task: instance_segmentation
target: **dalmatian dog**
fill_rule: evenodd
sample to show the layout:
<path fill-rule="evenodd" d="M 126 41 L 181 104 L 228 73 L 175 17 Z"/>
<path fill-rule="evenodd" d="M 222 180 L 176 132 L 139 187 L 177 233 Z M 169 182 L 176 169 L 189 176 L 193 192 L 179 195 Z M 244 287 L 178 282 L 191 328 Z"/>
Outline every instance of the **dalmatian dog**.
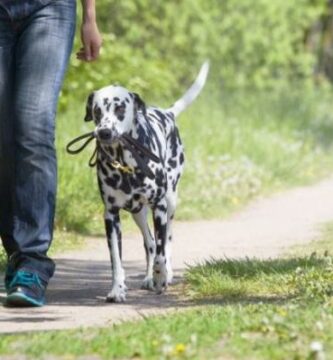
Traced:
<path fill-rule="evenodd" d="M 183 147 L 175 121 L 176 117 L 198 96 L 205 84 L 209 69 L 209 65 L 206 61 L 202 66 L 196 80 L 183 96 L 168 109 L 147 106 L 139 95 L 119 86 L 107 86 L 90 94 L 87 101 L 85 121 L 93 120 L 95 124 L 94 132 L 97 142 L 97 175 L 100 191 L 105 207 L 105 226 L 108 245 L 110 253 L 112 272 L 112 287 L 107 296 L 107 302 L 124 302 L 126 298 L 125 272 L 122 263 L 122 246 L 119 211 L 123 209 L 130 212 L 143 235 L 147 264 L 146 275 L 143 281 L 142 288 L 154 290 L 158 293 L 162 293 L 172 281 L 173 273 L 171 264 L 172 220 L 175 214 L 177 194 L 177 186 L 183 170 L 184 162 L 184 156 Z M 158 160 L 145 157 L 142 153 L 138 156 L 124 146 L 120 140 L 125 133 L 136 142 L 153 154 Z M 150 231 L 147 220 L 148 209 L 152 211 L 154 234 Z"/>

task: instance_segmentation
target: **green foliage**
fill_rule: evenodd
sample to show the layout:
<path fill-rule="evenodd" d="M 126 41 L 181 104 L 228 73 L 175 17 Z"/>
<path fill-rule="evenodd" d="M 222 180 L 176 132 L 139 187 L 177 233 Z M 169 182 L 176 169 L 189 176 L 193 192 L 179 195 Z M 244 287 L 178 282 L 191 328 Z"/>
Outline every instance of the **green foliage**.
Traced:
<path fill-rule="evenodd" d="M 100 60 L 93 64 L 82 64 L 73 57 L 60 104 L 64 108 L 75 98 L 83 102 L 91 90 L 113 83 L 119 83 L 151 99 L 161 101 L 179 95 L 185 83 L 188 84 L 204 58 L 209 58 L 212 62 L 211 82 L 224 88 L 255 87 L 260 88 L 275 87 L 287 81 L 304 81 L 310 84 L 315 66 L 318 62 L 318 49 L 312 49 L 307 40 L 309 31 L 327 11 L 327 0 L 312 0 L 278 1 L 264 0 L 253 1 L 243 0 L 181 0 L 160 1 L 148 0 L 133 1 L 101 0 L 97 3 L 99 23 L 104 36 L 104 43 Z M 78 35 L 75 47 L 80 48 Z"/>

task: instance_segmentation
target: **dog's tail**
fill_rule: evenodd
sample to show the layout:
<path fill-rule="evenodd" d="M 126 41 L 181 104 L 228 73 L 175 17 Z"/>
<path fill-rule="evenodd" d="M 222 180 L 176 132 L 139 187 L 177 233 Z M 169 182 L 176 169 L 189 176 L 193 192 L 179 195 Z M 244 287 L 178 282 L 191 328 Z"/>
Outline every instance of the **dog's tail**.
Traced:
<path fill-rule="evenodd" d="M 209 62 L 208 60 L 203 63 L 197 77 L 192 85 L 180 99 L 176 101 L 172 107 L 168 109 L 168 111 L 172 112 L 175 116 L 176 117 L 183 111 L 195 100 L 202 90 L 206 82 L 209 70 Z"/>

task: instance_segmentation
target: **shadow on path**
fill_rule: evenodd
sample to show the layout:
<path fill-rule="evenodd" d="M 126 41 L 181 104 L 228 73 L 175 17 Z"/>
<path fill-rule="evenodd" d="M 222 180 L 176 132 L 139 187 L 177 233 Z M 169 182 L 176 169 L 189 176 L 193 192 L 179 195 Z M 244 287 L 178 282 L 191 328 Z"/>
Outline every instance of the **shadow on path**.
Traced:
<path fill-rule="evenodd" d="M 47 295 L 48 304 L 60 306 L 117 306 L 117 304 L 106 303 L 105 299 L 107 294 L 111 288 L 111 275 L 110 264 L 106 261 L 67 259 L 57 259 L 57 272 L 53 279 L 51 280 Z M 161 295 L 156 295 L 153 291 L 141 290 L 141 284 L 144 277 L 143 262 L 128 261 L 123 263 L 126 270 L 126 282 L 128 289 L 127 302 L 123 305 L 130 306 L 136 305 L 139 308 L 148 308 L 152 306 L 159 306 L 163 299 L 163 307 L 170 307 L 179 306 L 181 303 L 170 287 L 166 293 Z M 179 275 L 174 277 L 174 285 L 182 281 Z"/>

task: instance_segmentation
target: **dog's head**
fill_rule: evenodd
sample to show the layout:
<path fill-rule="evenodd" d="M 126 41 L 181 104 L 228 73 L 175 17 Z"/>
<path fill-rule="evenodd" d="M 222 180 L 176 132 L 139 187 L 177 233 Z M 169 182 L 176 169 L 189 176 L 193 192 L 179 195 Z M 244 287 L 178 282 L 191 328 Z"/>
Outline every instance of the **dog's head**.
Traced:
<path fill-rule="evenodd" d="M 85 121 L 89 121 L 94 120 L 96 126 L 95 133 L 98 140 L 105 143 L 110 143 L 121 136 L 122 134 L 127 133 L 134 127 L 136 118 L 140 110 L 145 116 L 146 110 L 145 104 L 137 94 L 129 92 L 127 89 L 119 86 L 109 86 L 101 89 L 90 94 L 87 100 Z"/>

